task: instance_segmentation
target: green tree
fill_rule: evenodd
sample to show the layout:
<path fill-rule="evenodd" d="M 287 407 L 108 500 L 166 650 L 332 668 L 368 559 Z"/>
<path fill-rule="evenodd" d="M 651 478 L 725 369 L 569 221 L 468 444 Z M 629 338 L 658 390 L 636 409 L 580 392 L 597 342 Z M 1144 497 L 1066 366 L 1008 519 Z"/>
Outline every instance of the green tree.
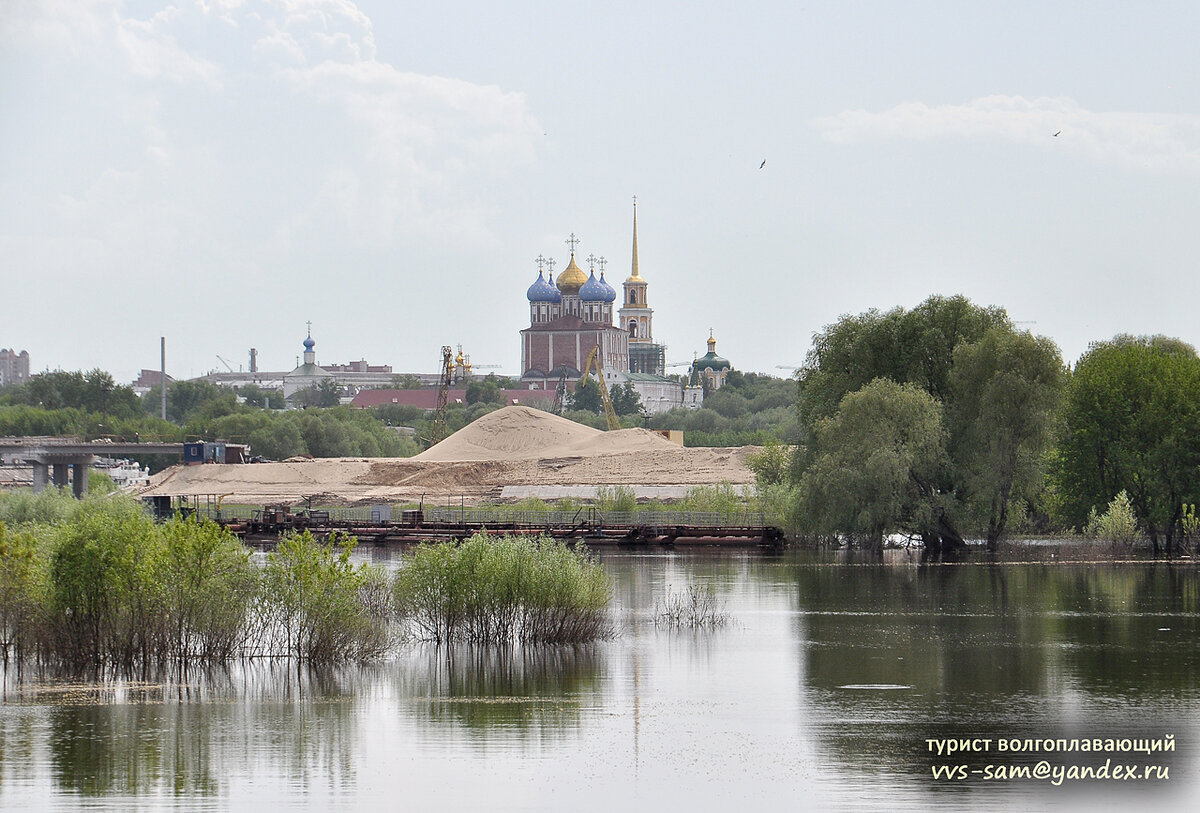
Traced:
<path fill-rule="evenodd" d="M 238 407 L 236 396 L 232 390 L 221 387 L 206 381 L 195 380 L 169 382 L 167 394 L 167 416 L 169 420 L 180 425 L 186 424 L 198 417 L 214 418 L 234 412 Z M 159 414 L 161 402 L 161 385 L 156 385 L 143 398 L 142 402 L 145 412 L 151 415 Z"/>
<path fill-rule="evenodd" d="M 1043 454 L 1050 438 L 1051 422 L 1061 395 L 1065 372 L 1059 349 L 1050 339 L 995 326 L 976 342 L 957 345 L 949 380 L 948 424 L 951 440 L 950 456 L 955 462 L 963 499 L 986 521 L 987 547 L 994 551 L 1007 526 L 1011 500 L 1032 498 L 1043 483 Z"/>
<path fill-rule="evenodd" d="M 600 414 L 603 409 L 603 405 L 598 383 L 590 377 L 577 382 L 574 390 L 569 396 L 569 408 L 576 410 Z"/>
<path fill-rule="evenodd" d="M 928 528 L 934 550 L 961 539 L 955 527 L 965 520 L 975 522 L 994 548 L 1005 530 L 1013 497 L 1029 499 L 1040 483 L 1037 465 L 1048 441 L 1048 428 L 1062 380 L 1062 362 L 1053 343 L 1014 330 L 1003 308 L 976 306 L 963 297 L 933 297 L 911 310 L 872 311 L 856 316 L 846 316 L 817 335 L 804 367 L 798 371 L 798 446 L 793 458 L 792 482 L 800 483 L 821 447 L 816 428 L 840 409 L 844 399 L 873 380 L 883 379 L 920 388 L 944 410 L 947 465 L 939 469 L 930 487 L 939 497 L 937 524 Z"/>
<path fill-rule="evenodd" d="M 992 327 L 1011 328 L 1011 322 L 1003 308 L 977 306 L 962 296 L 947 297 L 933 296 L 909 312 L 900 307 L 884 313 L 873 310 L 857 316 L 846 316 L 816 335 L 805 364 L 798 372 L 800 412 L 808 425 L 835 412 L 844 396 L 881 377 L 898 382 L 916 384 L 944 404 L 947 400 L 954 349 L 961 343 L 978 341 Z"/>
<path fill-rule="evenodd" d="M 807 530 L 824 535 L 844 534 L 878 551 L 887 535 L 898 532 L 919 535 L 940 552 L 942 542 L 953 544 L 956 533 L 944 540 L 940 527 L 946 507 L 937 486 L 949 464 L 945 449 L 946 439 L 941 404 L 921 387 L 879 379 L 844 397 L 835 415 L 816 422 L 811 460 L 799 483 L 799 493 Z"/>
<path fill-rule="evenodd" d="M 298 391 L 292 396 L 292 400 L 295 405 L 301 407 L 333 407 L 339 405 L 342 394 L 342 388 L 334 378 L 327 378 L 303 390 Z"/>
<path fill-rule="evenodd" d="M 619 416 L 640 415 L 642 411 L 642 403 L 640 394 L 634 388 L 632 382 L 628 381 L 612 390 L 611 397 L 614 410 Z"/>
<path fill-rule="evenodd" d="M 490 374 L 482 379 L 476 379 L 469 382 L 466 388 L 465 397 L 466 404 L 471 405 L 477 403 L 505 404 L 504 396 L 495 374 Z"/>
<path fill-rule="evenodd" d="M 1110 504 L 1120 491 L 1125 491 L 1139 520 L 1149 535 L 1156 555 L 1161 552 L 1160 539 L 1171 556 L 1184 502 L 1196 502 L 1200 488 L 1195 475 L 1200 468 L 1200 359 L 1193 348 L 1173 338 L 1120 336 L 1091 346 L 1079 361 L 1067 387 L 1055 474 L 1069 521 L 1081 528 L 1090 513 Z"/>
<path fill-rule="evenodd" d="M 253 384 L 242 386 L 236 393 L 243 398 L 246 406 L 260 408 L 282 409 L 286 406 L 282 390 L 261 388 Z"/>

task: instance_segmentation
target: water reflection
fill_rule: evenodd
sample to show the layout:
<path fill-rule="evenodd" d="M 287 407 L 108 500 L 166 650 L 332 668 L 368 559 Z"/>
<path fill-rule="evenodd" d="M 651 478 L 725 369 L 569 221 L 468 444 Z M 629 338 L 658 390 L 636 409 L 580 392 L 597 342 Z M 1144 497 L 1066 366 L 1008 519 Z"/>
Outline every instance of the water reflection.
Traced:
<path fill-rule="evenodd" d="M 478 732 L 493 729 L 563 736 L 565 731 L 579 728 L 581 706 L 595 702 L 603 682 L 602 659 L 595 646 L 565 647 L 426 647 L 397 663 L 396 693 L 411 700 L 405 707 L 414 722 L 426 725 L 456 724 Z"/>
<path fill-rule="evenodd" d="M 865 562 L 794 553 L 768 556 L 749 554 L 601 554 L 614 575 L 616 639 L 578 648 L 410 647 L 392 661 L 367 667 L 313 670 L 277 660 L 183 673 L 168 671 L 80 683 L 48 673 L 4 673 L 0 711 L 0 807 L 18 809 L 85 796 L 100 809 L 155 808 L 168 796 L 174 805 L 239 809 L 277 806 L 461 807 L 558 809 L 618 806 L 711 809 L 738 806 L 793 807 L 797 799 L 834 808 L 1037 807 L 1050 800 L 1035 786 L 964 790 L 931 784 L 926 738 L 942 736 L 1101 736 L 1176 733 L 1183 774 L 1196 773 L 1195 733 L 1184 726 L 1200 716 L 1200 577 L 1194 567 L 1154 564 L 921 565 L 916 561 Z M 654 608 L 667 592 L 693 585 L 710 589 L 733 621 L 716 631 L 671 630 L 654 625 Z M 394 565 L 391 556 L 368 550 L 363 554 Z"/>

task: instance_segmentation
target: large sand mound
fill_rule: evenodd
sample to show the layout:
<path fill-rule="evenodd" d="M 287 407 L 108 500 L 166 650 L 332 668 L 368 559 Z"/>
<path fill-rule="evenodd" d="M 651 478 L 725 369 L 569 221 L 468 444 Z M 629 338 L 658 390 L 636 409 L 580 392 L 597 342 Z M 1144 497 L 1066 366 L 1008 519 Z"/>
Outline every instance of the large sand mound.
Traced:
<path fill-rule="evenodd" d="M 523 406 L 509 406 L 483 416 L 412 459 L 423 462 L 510 461 L 592 456 L 678 448 L 660 435 L 643 429 L 634 429 L 604 432 L 546 412 Z"/>

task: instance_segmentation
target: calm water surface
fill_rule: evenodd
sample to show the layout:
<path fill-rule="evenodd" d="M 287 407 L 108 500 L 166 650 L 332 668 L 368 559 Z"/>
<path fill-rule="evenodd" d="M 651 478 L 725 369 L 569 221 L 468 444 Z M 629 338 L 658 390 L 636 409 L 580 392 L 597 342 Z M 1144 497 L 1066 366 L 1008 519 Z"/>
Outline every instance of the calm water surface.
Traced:
<path fill-rule="evenodd" d="M 189 675 L 87 685 L 5 673 L 0 711 L 0 809 L 443 810 L 1011 809 L 1193 809 L 1200 800 L 1200 578 L 1195 567 L 1145 563 L 919 567 L 900 558 L 883 564 L 747 554 L 608 554 L 601 557 L 616 577 L 615 640 L 577 649 L 499 651 L 410 647 L 393 661 L 365 668 L 302 671 L 279 664 L 256 664 Z M 999 766 L 1084 764 L 1090 754 L 930 756 L 927 738 L 1125 737 L 1169 734 L 1179 743 L 1174 754 L 1113 754 L 1113 763 L 1169 765 L 1169 781 L 1088 782 L 933 780 L 933 765 Z M 727 627 L 703 632 L 670 630 L 654 624 L 656 603 L 690 584 L 711 588 L 731 618 Z M 362 555 L 393 566 L 391 550 L 365 548 Z"/>

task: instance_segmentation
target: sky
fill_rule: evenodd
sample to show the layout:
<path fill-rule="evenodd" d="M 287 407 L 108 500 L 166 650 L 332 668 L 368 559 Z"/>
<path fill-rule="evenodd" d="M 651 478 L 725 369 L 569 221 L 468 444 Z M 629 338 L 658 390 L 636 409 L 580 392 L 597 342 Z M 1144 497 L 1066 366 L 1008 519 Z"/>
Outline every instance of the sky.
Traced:
<path fill-rule="evenodd" d="M 29 350 L 34 370 L 106 368 L 122 383 L 159 364 L 159 336 L 166 336 L 169 373 L 180 379 L 247 365 L 249 348 L 258 348 L 260 369 L 292 369 L 311 320 L 318 362 L 390 364 L 396 372 L 435 372 L 442 344 L 461 345 L 479 367 L 519 375 L 519 330 L 530 322 L 525 294 L 543 254 L 565 268 L 570 234 L 580 238 L 577 259 L 603 255 L 613 284 L 630 273 L 633 196 L 637 196 L 640 266 L 668 362 L 683 363 L 704 352 L 710 328 L 735 368 L 786 376 L 805 359 L 815 333 L 845 314 L 914 306 L 933 294 L 963 294 L 979 305 L 1002 305 L 1020 326 L 1056 340 L 1067 361 L 1117 333 L 1166 334 L 1200 345 L 1200 3 L 1006 2 L 567 3 L 353 0 L 179 0 L 173 3 L 108 0 L 5 0 L 0 6 L 0 346 Z"/>

